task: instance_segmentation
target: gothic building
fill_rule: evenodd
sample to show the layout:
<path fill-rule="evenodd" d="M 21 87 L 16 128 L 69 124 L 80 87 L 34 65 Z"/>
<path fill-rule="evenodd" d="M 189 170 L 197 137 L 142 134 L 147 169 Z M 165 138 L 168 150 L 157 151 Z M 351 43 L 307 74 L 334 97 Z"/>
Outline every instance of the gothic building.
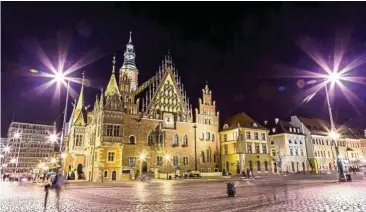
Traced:
<path fill-rule="evenodd" d="M 129 179 L 133 179 L 143 173 L 153 173 L 156 178 L 167 178 L 167 173 L 173 177 L 179 173 L 191 171 L 200 171 L 202 175 L 208 175 L 219 174 L 220 163 L 220 146 L 218 137 L 219 121 L 219 114 L 216 110 L 216 105 L 212 98 L 212 93 L 207 84 L 202 90 L 202 97 L 198 101 L 198 108 L 193 111 L 181 79 L 169 53 L 165 58 L 158 70 L 150 79 L 143 83 L 139 84 L 138 77 L 139 71 L 135 62 L 136 55 L 131 35 L 124 54 L 124 62 L 118 73 L 118 80 L 115 66 L 117 57 L 113 57 L 111 76 L 107 86 L 95 100 L 93 110 L 89 110 L 85 107 L 83 95 L 84 86 L 82 86 L 78 100 L 74 107 L 68 126 L 65 151 L 67 155 L 64 160 L 64 171 L 69 173 L 73 172 L 76 179 L 86 179 L 92 181 L 102 181 Z"/>

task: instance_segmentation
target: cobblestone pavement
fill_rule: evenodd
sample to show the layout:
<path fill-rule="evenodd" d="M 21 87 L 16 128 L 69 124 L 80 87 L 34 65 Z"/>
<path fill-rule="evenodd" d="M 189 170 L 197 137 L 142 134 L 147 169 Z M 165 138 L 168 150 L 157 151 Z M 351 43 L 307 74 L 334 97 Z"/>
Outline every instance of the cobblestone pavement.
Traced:
<path fill-rule="evenodd" d="M 76 187 L 69 186 L 62 191 L 59 210 L 57 210 L 57 203 L 54 191 L 50 191 L 45 211 L 44 204 L 45 192 L 41 186 L 33 184 L 27 184 L 20 186 L 16 183 L 0 182 L 0 211 L 8 212 L 65 211 L 69 212 L 88 211 L 101 211 L 105 212 L 130 211 L 234 211 L 276 211 L 280 212 L 287 211 L 335 211 L 339 212 L 346 211 L 354 212 L 361 211 L 366 211 L 366 181 L 346 183 L 320 183 L 312 184 L 299 182 L 289 184 L 281 182 L 266 183 L 255 181 L 249 181 L 235 182 L 237 190 L 237 196 L 229 199 L 226 195 L 226 184 L 222 182 L 188 183 L 174 183 L 174 181 L 166 181 L 155 183 L 123 183 L 105 187 L 80 186 Z"/>

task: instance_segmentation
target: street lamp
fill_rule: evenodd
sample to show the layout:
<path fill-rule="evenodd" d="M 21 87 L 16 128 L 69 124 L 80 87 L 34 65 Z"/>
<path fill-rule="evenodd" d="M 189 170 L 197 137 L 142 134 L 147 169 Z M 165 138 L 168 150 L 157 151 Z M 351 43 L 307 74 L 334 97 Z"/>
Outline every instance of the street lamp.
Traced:
<path fill-rule="evenodd" d="M 325 84 L 325 90 L 327 103 L 330 121 L 331 127 L 329 135 L 335 148 L 336 154 L 337 165 L 339 176 L 339 181 L 342 182 L 346 180 L 344 174 L 343 165 L 341 160 L 339 156 L 339 147 L 337 141 L 339 137 L 338 133 L 337 133 L 333 118 L 331 104 L 330 106 L 330 101 L 327 84 Z M 328 76 L 325 80 L 326 80 L 326 83 L 330 82 L 331 83 L 336 83 L 341 79 L 341 75 L 336 72 L 330 72 Z"/>
<path fill-rule="evenodd" d="M 165 155 L 165 161 L 166 159 L 165 167 L 166 169 L 167 179 L 168 181 L 168 162 L 170 159 L 170 155 Z"/>

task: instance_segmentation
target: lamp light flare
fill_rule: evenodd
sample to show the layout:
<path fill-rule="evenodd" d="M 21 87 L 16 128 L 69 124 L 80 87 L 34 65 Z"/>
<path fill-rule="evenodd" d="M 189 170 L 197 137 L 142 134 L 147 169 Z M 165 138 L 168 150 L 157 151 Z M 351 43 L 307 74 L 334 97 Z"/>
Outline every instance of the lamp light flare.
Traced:
<path fill-rule="evenodd" d="M 144 155 L 146 154 L 140 154 L 140 159 L 143 160 L 144 160 L 146 156 Z"/>
<path fill-rule="evenodd" d="M 4 147 L 4 151 L 5 153 L 9 153 L 10 152 L 10 148 L 11 147 L 8 146 Z"/>
<path fill-rule="evenodd" d="M 20 133 L 18 132 L 17 131 L 14 135 L 15 140 L 16 139 L 20 138 Z"/>
<path fill-rule="evenodd" d="M 58 138 L 57 134 L 52 134 L 49 136 L 49 140 L 52 142 L 56 142 L 58 139 Z"/>
<path fill-rule="evenodd" d="M 338 33 L 335 41 L 334 56 L 332 61 L 325 59 L 317 48 L 317 45 L 309 38 L 301 39 L 298 43 L 299 47 L 320 67 L 323 73 L 319 72 L 311 71 L 300 69 L 295 69 L 296 73 L 289 76 L 285 76 L 283 77 L 302 78 L 310 78 L 310 81 L 306 82 L 307 85 L 313 85 L 304 91 L 304 93 L 300 94 L 303 103 L 308 102 L 320 91 L 329 84 L 329 97 L 334 98 L 335 87 L 339 88 L 346 99 L 354 108 L 359 114 L 360 112 L 357 108 L 355 103 L 363 103 L 352 91 L 348 89 L 344 82 L 366 84 L 366 77 L 356 76 L 351 76 L 350 72 L 366 62 L 366 56 L 360 56 L 354 59 L 350 62 L 346 64 L 342 63 L 342 59 L 344 59 L 349 37 L 349 33 L 344 33 L 342 34 Z M 294 68 L 286 68 L 291 70 L 293 74 Z"/>

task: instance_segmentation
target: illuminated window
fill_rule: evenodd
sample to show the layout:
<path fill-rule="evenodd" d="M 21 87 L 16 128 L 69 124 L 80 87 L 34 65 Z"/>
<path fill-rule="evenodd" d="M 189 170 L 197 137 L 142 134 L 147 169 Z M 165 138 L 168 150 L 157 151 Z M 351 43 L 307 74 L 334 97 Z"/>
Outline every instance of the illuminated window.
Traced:
<path fill-rule="evenodd" d="M 108 162 L 114 162 L 115 154 L 114 152 L 108 152 Z"/>

